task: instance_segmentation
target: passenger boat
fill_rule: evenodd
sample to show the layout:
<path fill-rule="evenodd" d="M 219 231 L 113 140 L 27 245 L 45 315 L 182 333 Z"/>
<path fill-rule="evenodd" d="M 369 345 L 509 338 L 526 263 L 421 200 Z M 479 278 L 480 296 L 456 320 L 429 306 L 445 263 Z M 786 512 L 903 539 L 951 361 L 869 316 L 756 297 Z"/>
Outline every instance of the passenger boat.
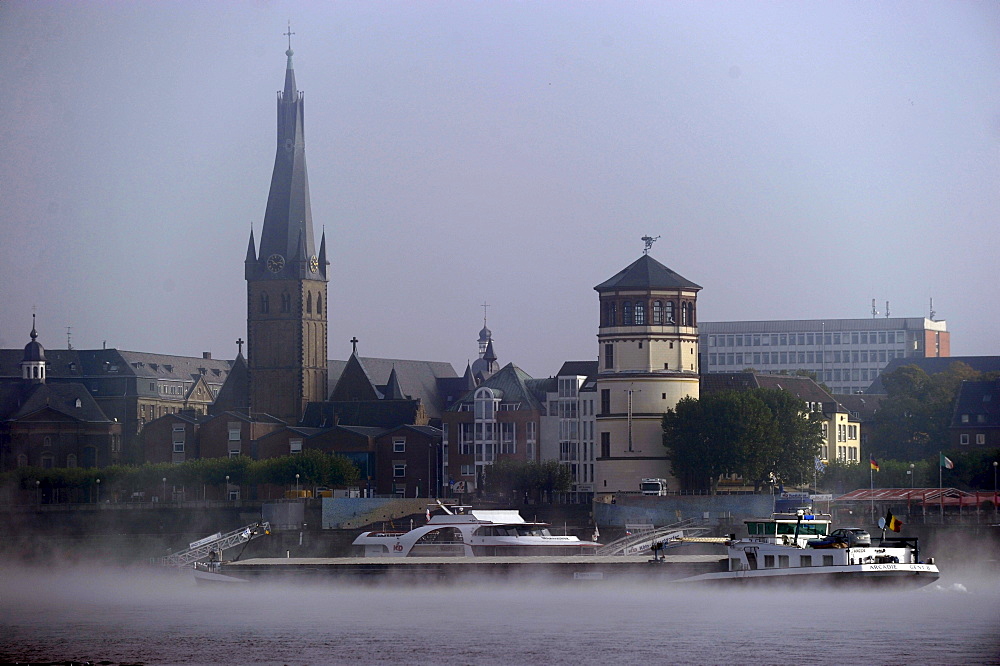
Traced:
<path fill-rule="evenodd" d="M 907 587 L 921 587 L 937 581 L 940 573 L 933 559 L 920 560 L 917 537 L 884 538 L 885 519 L 879 521 L 883 536 L 874 543 L 866 531 L 859 528 L 849 528 L 830 531 L 830 515 L 816 515 L 799 508 L 795 513 L 774 513 L 770 518 L 746 520 L 747 536 L 737 539 L 734 534 L 724 541 L 728 551 L 727 571 L 699 574 L 676 582 L 790 583 L 795 585 L 815 583 L 874 585 L 889 584 Z"/>
<path fill-rule="evenodd" d="M 450 506 L 439 503 L 436 507 L 443 511 L 429 517 L 425 525 L 406 531 L 369 531 L 363 533 L 353 541 L 357 556 L 367 557 L 446 557 L 567 555 L 592 554 L 600 544 L 581 540 L 575 536 L 551 534 L 548 523 L 526 522 L 517 510 L 491 510 L 473 509 L 467 506 Z"/>

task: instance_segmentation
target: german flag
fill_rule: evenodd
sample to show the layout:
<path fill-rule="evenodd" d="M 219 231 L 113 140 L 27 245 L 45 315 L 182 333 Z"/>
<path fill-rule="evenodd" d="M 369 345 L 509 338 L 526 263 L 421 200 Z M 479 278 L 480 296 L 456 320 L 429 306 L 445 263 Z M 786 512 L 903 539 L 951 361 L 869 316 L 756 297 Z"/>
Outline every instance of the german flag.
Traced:
<path fill-rule="evenodd" d="M 874 471 L 878 471 L 880 470 L 879 465 L 876 460 L 873 456 L 870 456 L 870 469 Z"/>
<path fill-rule="evenodd" d="M 886 516 L 885 522 L 888 529 L 895 532 L 900 532 L 903 525 L 902 521 L 897 518 L 889 511 Z"/>

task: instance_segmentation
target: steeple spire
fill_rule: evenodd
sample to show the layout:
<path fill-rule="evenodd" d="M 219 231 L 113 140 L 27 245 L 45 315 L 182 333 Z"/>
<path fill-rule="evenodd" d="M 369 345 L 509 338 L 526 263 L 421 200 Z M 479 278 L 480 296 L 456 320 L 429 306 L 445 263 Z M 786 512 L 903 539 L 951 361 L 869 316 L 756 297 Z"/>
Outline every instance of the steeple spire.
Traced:
<path fill-rule="evenodd" d="M 304 101 L 301 92 L 297 90 L 293 66 L 290 23 L 288 30 L 289 47 L 286 52 L 287 60 L 283 90 L 278 93 L 277 106 L 277 145 L 268 200 L 253 275 L 248 271 L 247 279 L 302 279 L 325 280 L 325 271 L 312 270 L 317 266 L 306 163 L 304 147 Z"/>

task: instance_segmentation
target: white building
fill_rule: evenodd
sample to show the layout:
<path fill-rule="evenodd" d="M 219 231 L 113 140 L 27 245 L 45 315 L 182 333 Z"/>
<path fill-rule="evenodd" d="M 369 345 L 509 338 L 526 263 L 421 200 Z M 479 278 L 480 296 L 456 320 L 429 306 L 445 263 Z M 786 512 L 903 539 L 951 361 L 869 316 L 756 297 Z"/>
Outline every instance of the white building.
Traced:
<path fill-rule="evenodd" d="M 751 368 L 759 372 L 792 374 L 799 369 L 814 373 L 818 382 L 825 384 L 834 393 L 855 393 L 865 391 L 891 361 L 898 358 L 950 356 L 950 337 L 945 322 L 922 318 L 874 318 L 869 319 L 703 322 L 698 326 L 705 373 L 738 372 Z"/>

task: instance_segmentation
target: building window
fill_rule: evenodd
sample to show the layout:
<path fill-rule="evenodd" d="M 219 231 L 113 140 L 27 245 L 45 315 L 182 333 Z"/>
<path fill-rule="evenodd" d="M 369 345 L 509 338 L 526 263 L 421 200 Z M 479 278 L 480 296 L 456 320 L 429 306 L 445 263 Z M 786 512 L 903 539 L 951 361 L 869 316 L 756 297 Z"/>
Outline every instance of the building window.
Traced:
<path fill-rule="evenodd" d="M 976 444 L 979 445 L 985 445 L 985 434 L 983 433 L 977 433 L 976 436 Z"/>
<path fill-rule="evenodd" d="M 475 470 L 473 465 L 466 464 L 461 466 L 460 472 L 461 476 L 475 476 Z"/>
<path fill-rule="evenodd" d="M 610 457 L 611 453 L 610 432 L 601 432 L 601 457 L 606 458 Z"/>
<path fill-rule="evenodd" d="M 601 389 L 601 414 L 606 415 L 610 414 L 611 410 L 611 404 L 610 406 L 611 398 L 611 393 L 610 389 Z"/>
<path fill-rule="evenodd" d="M 269 312 L 269 298 L 267 293 L 261 293 L 259 301 L 260 301 L 260 312 L 265 314 Z"/>
<path fill-rule="evenodd" d="M 69 468 L 73 468 L 77 467 L 77 456 L 74 454 L 68 454 L 66 460 L 66 466 Z"/>
<path fill-rule="evenodd" d="M 318 293 L 316 303 L 316 314 L 321 316 L 322 312 L 322 295 Z"/>
<path fill-rule="evenodd" d="M 405 438 L 393 438 L 393 453 L 401 453 L 405 452 L 406 444 Z"/>
<path fill-rule="evenodd" d="M 301 453 L 302 449 L 302 439 L 291 439 L 289 441 L 290 453 L 293 454 Z"/>
<path fill-rule="evenodd" d="M 663 323 L 662 314 L 662 302 L 658 300 L 653 302 L 652 307 L 652 325 L 659 325 Z"/>
<path fill-rule="evenodd" d="M 634 319 L 635 317 L 635 324 L 640 326 L 645 325 L 646 321 L 646 316 L 645 303 L 637 301 L 635 304 Z"/>
<path fill-rule="evenodd" d="M 285 291 L 281 296 L 281 313 L 291 313 L 291 295 Z"/>
<path fill-rule="evenodd" d="M 393 474 L 394 478 L 402 478 L 406 476 L 406 464 L 402 462 L 393 462 Z"/>
<path fill-rule="evenodd" d="M 960 444 L 963 445 L 968 445 L 969 443 L 969 435 L 964 433 L 960 435 Z"/>
<path fill-rule="evenodd" d="M 612 343 L 607 343 L 604 345 L 605 359 L 605 369 L 612 369 L 614 365 L 614 347 Z"/>
<path fill-rule="evenodd" d="M 632 305 L 631 301 L 625 301 L 622 308 L 623 312 L 622 322 L 623 326 L 629 326 L 633 324 Z"/>
<path fill-rule="evenodd" d="M 675 322 L 674 311 L 674 301 L 667 301 L 665 304 L 664 319 L 665 323 L 671 324 Z"/>
<path fill-rule="evenodd" d="M 306 311 L 309 315 L 310 314 L 312 313 L 312 297 L 311 292 L 307 292 L 306 307 Z"/>

